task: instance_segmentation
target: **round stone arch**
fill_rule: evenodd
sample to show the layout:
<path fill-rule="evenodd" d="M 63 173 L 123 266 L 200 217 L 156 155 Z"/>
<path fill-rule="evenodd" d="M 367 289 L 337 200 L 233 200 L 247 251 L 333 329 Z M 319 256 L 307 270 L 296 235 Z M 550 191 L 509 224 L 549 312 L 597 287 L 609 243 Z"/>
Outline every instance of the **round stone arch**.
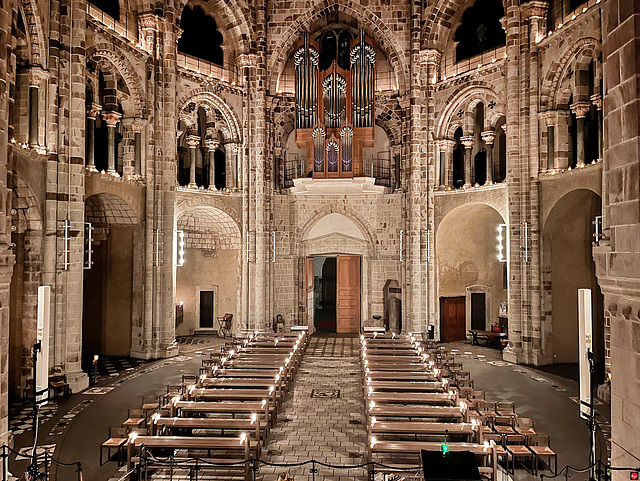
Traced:
<path fill-rule="evenodd" d="M 408 89 L 408 63 L 403 50 L 395 35 L 383 21 L 370 10 L 362 6 L 359 1 L 349 0 L 324 0 L 297 17 L 280 37 L 284 40 L 274 49 L 268 61 L 267 70 L 270 76 L 268 83 L 270 91 L 276 92 L 279 78 L 295 44 L 315 21 L 337 11 L 354 19 L 365 29 L 366 34 L 375 40 L 380 48 L 385 54 L 389 63 L 392 67 L 397 78 L 399 91 L 401 95 Z"/>
<path fill-rule="evenodd" d="M 201 1 L 179 0 L 176 4 L 176 9 L 175 16 L 179 26 L 184 8 L 189 4 L 192 6 L 206 6 L 205 11 L 212 15 L 218 25 L 227 35 L 226 39 L 228 44 L 235 50 L 236 54 L 245 53 L 250 51 L 250 44 L 255 34 L 247 19 L 250 13 L 247 7 L 243 8 L 240 4 L 231 2 L 227 0 L 216 0 L 205 2 Z"/>
<path fill-rule="evenodd" d="M 13 172 L 11 178 L 13 186 L 12 193 L 12 210 L 15 210 L 16 221 L 12 222 L 16 228 L 15 232 L 22 233 L 29 231 L 43 231 L 42 214 L 39 203 L 28 184 L 17 172 Z"/>
<path fill-rule="evenodd" d="M 330 214 L 341 214 L 358 227 L 364 238 L 369 250 L 369 256 L 373 259 L 377 259 L 377 251 L 378 241 L 370 226 L 365 221 L 361 219 L 357 212 L 347 208 L 336 209 L 332 207 L 325 207 L 314 212 L 302 225 L 298 230 L 298 237 L 302 242 L 307 238 L 309 233 L 314 225 L 323 218 Z"/>
<path fill-rule="evenodd" d="M 381 127 L 386 133 L 392 146 L 399 145 L 402 143 L 402 120 L 396 111 L 383 104 L 378 103 L 376 106 L 376 113 L 375 124 Z"/>
<path fill-rule="evenodd" d="M 574 60 L 584 57 L 594 57 L 595 53 L 599 47 L 599 41 L 592 37 L 585 37 L 571 43 L 568 49 L 560 59 L 551 63 L 547 72 L 540 77 L 544 79 L 540 89 L 540 101 L 542 110 L 553 110 L 557 108 L 559 98 L 561 94 L 564 79 L 570 66 L 574 63 Z"/>
<path fill-rule="evenodd" d="M 469 192 L 468 195 L 474 198 L 470 200 L 464 193 L 459 195 L 446 195 L 442 196 L 436 207 L 434 223 L 434 229 L 436 233 L 440 224 L 451 212 L 464 207 L 476 205 L 483 205 L 493 209 L 504 219 L 508 219 L 508 205 L 507 192 L 504 185 L 497 184 L 494 187 L 475 192 Z"/>
<path fill-rule="evenodd" d="M 38 65 L 45 66 L 47 63 L 47 56 L 45 50 L 45 43 L 42 25 L 40 19 L 43 18 L 39 10 L 35 0 L 21 0 L 19 7 L 21 9 L 27 30 L 27 34 L 29 38 L 31 52 L 31 65 Z"/>
<path fill-rule="evenodd" d="M 450 30 L 455 24 L 456 17 L 462 14 L 472 3 L 467 0 L 438 0 L 423 11 L 423 18 L 429 19 L 423 23 L 420 37 L 423 43 L 423 48 L 437 48 L 444 52 L 450 36 Z M 503 6 L 505 13 L 507 9 L 506 0 L 502 0 Z"/>
<path fill-rule="evenodd" d="M 551 213 L 558 204 L 561 201 L 574 192 L 583 190 L 592 192 L 602 199 L 602 183 L 597 181 L 601 178 L 598 176 L 591 176 L 594 178 L 580 183 L 579 188 L 574 184 L 569 184 L 566 182 L 562 182 L 554 183 L 554 187 L 551 189 L 544 189 L 545 198 L 543 199 L 542 208 L 540 214 L 540 223 L 544 228 Z"/>
<path fill-rule="evenodd" d="M 192 91 L 183 96 L 178 102 L 177 105 L 180 119 L 189 122 L 188 119 L 192 118 L 192 114 L 186 111 L 186 107 L 191 103 L 195 104 L 196 109 L 201 106 L 206 110 L 209 116 L 215 109 L 220 111 L 229 129 L 229 142 L 240 143 L 242 139 L 239 120 L 232 107 L 227 104 L 222 98 L 204 88 L 200 88 Z"/>
<path fill-rule="evenodd" d="M 118 52 L 113 45 L 105 43 L 101 43 L 90 47 L 87 51 L 88 62 L 92 62 L 96 65 L 101 64 L 111 65 L 114 70 L 122 77 L 132 97 L 134 110 L 134 116 L 138 118 L 145 118 L 147 114 L 143 84 L 135 69 L 129 60 L 122 52 Z"/>
<path fill-rule="evenodd" d="M 473 85 L 464 87 L 452 94 L 446 103 L 446 107 L 443 111 L 437 123 L 437 138 L 449 138 L 450 132 L 455 132 L 460 122 L 452 117 L 462 108 L 467 113 L 473 104 L 474 108 L 479 102 L 483 102 L 486 108 L 492 101 L 496 104 L 489 116 L 485 109 L 485 125 L 490 117 L 492 122 L 504 116 L 505 106 L 497 93 L 484 82 L 479 85 Z M 456 128 L 452 130 L 452 124 L 456 123 Z M 463 124 L 463 130 L 465 130 L 464 122 Z"/>
<path fill-rule="evenodd" d="M 287 140 L 290 134 L 295 128 L 295 108 L 292 104 L 291 106 L 286 106 L 280 109 L 274 115 L 274 135 L 275 145 L 279 145 L 285 149 Z"/>
<path fill-rule="evenodd" d="M 186 197 L 180 200 L 181 193 L 178 191 L 178 201 L 176 206 L 175 215 L 176 220 L 189 211 L 199 207 L 207 207 L 216 209 L 222 212 L 231 218 L 237 226 L 240 232 L 242 232 L 241 214 L 232 206 L 215 196 L 203 196 L 199 194 L 193 195 L 193 198 Z"/>

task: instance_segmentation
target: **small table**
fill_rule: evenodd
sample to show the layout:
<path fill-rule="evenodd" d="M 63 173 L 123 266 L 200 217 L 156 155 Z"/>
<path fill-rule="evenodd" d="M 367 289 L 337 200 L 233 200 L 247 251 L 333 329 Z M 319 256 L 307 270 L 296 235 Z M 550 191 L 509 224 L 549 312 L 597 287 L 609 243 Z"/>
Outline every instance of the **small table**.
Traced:
<path fill-rule="evenodd" d="M 502 353 L 504 346 L 503 339 L 507 339 L 508 333 L 504 332 L 498 332 L 472 329 L 468 331 L 472 334 L 472 345 L 479 345 L 478 335 L 487 339 L 487 347 L 491 341 L 497 342 L 498 347 Z"/>

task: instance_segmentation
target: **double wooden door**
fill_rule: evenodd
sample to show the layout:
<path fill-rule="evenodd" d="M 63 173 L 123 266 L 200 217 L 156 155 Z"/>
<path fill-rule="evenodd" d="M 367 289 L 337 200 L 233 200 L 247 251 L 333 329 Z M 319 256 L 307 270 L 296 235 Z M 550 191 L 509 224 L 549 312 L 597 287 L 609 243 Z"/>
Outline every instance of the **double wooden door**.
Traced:
<path fill-rule="evenodd" d="M 336 333 L 356 333 L 360 332 L 361 290 L 361 265 L 359 256 L 337 256 L 336 263 Z M 313 313 L 314 309 L 314 258 L 309 256 L 306 260 L 305 271 L 305 304 L 308 326 L 313 329 L 314 323 Z"/>
<path fill-rule="evenodd" d="M 466 339 L 466 324 L 465 297 L 454 297 L 448 298 L 442 297 L 440 301 L 441 327 L 441 341 L 457 341 Z"/>

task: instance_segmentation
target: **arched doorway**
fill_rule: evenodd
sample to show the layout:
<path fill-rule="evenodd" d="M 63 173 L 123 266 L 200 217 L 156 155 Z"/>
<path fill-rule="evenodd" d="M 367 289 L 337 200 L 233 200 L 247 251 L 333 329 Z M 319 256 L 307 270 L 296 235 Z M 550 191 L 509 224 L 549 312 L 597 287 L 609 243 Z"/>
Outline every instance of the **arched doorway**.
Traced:
<path fill-rule="evenodd" d="M 92 265 L 84 271 L 83 292 L 82 368 L 87 371 L 91 368 L 93 355 L 108 356 L 128 356 L 132 346 L 132 325 L 142 320 L 142 270 L 133 268 L 137 258 L 142 260 L 144 251 L 143 230 L 135 213 L 125 200 L 114 194 L 102 193 L 90 196 L 85 203 L 85 220 L 93 226 Z"/>
<path fill-rule="evenodd" d="M 199 206 L 188 209 L 178 217 L 177 228 L 184 243 L 182 247 L 184 251 L 180 257 L 184 259 L 184 263 L 176 266 L 176 306 L 178 315 L 176 317 L 176 335 L 188 335 L 197 332 L 213 332 L 219 328 L 216 318 L 228 313 L 233 314 L 232 328 L 239 327 L 239 311 L 241 264 L 241 241 L 240 230 L 237 223 L 231 216 L 220 209 L 209 206 Z"/>
<path fill-rule="evenodd" d="M 497 227 L 505 222 L 501 215 L 493 208 L 484 204 L 467 204 L 451 210 L 438 225 L 436 235 L 436 250 L 438 281 L 438 296 L 440 300 L 440 340 L 451 341 L 465 339 L 469 329 L 487 330 L 500 323 L 498 318 L 500 303 L 507 300 L 507 287 L 506 264 L 497 260 L 496 233 Z"/>
<path fill-rule="evenodd" d="M 578 322 L 577 291 L 581 288 L 592 289 L 593 311 L 593 340 L 597 374 L 596 381 L 599 385 L 604 379 L 604 322 L 603 299 L 595 274 L 595 266 L 592 255 L 592 222 L 594 217 L 601 214 L 601 197 L 591 190 L 579 189 L 568 193 L 555 203 L 546 220 L 543 231 L 543 267 L 545 291 L 545 299 L 550 305 L 552 325 L 550 341 L 545 347 L 556 364 L 566 365 L 566 373 L 572 377 L 577 376 L 578 348 Z"/>

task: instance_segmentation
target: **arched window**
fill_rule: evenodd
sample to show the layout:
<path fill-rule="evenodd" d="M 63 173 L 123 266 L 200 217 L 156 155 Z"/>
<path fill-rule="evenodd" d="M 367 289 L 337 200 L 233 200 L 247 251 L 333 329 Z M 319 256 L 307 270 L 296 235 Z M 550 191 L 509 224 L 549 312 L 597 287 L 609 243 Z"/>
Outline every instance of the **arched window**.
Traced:
<path fill-rule="evenodd" d="M 110 16 L 117 21 L 120 21 L 120 6 L 118 0 L 89 0 L 89 3 L 94 5 L 105 13 Z"/>
<path fill-rule="evenodd" d="M 476 106 L 474 112 L 474 133 L 473 166 L 472 164 L 474 182 L 480 185 L 486 183 L 487 178 L 486 174 L 487 160 L 486 150 L 484 144 L 481 134 L 484 129 L 484 104 L 480 101 Z"/>
<path fill-rule="evenodd" d="M 464 59 L 470 58 L 483 52 L 506 44 L 506 34 L 501 25 L 500 20 L 504 15 L 504 8 L 501 0 L 477 0 L 473 6 L 469 8 L 463 13 L 461 24 L 455 31 L 454 40 L 459 43 L 456 46 L 456 60 L 460 61 Z"/>
<path fill-rule="evenodd" d="M 570 109 L 570 121 L 568 126 L 569 132 L 569 142 L 568 149 L 569 147 L 568 158 L 568 166 L 573 169 L 577 167 L 577 146 L 578 148 L 577 139 L 577 117 L 575 113 Z M 572 94 L 569 101 L 569 105 L 573 105 L 574 99 Z"/>
<path fill-rule="evenodd" d="M 453 184 L 454 188 L 461 188 L 464 184 L 464 151 L 465 149 L 461 141 L 463 134 L 462 128 L 460 127 L 455 131 L 454 138 L 455 144 L 453 152 L 453 164 L 452 168 L 453 178 Z"/>
<path fill-rule="evenodd" d="M 223 40 L 222 34 L 218 30 L 216 22 L 212 17 L 205 14 L 204 10 L 201 7 L 197 6 L 193 8 L 185 7 L 181 19 L 180 27 L 183 29 L 183 33 L 178 42 L 178 51 L 213 63 L 218 65 L 223 66 L 224 58 L 222 46 Z"/>
<path fill-rule="evenodd" d="M 329 30 L 321 36 L 320 45 L 320 52 L 319 71 L 327 70 L 335 60 L 339 68 L 346 70 L 350 70 L 351 62 L 350 56 L 351 46 L 351 42 L 354 36 L 347 30 Z"/>
<path fill-rule="evenodd" d="M 215 183 L 215 187 L 220 190 L 226 187 L 226 157 L 225 152 L 219 149 L 215 151 L 214 156 Z"/>
<path fill-rule="evenodd" d="M 506 178 L 507 169 L 506 168 L 506 133 L 502 127 L 505 123 L 505 119 L 503 118 L 496 124 L 495 133 L 493 157 L 494 158 L 493 173 L 493 182 L 503 182 Z"/>
<path fill-rule="evenodd" d="M 549 3 L 547 19 L 547 30 L 552 31 L 557 29 L 559 24 L 563 23 L 564 18 L 587 3 L 587 0 L 549 0 Z"/>

